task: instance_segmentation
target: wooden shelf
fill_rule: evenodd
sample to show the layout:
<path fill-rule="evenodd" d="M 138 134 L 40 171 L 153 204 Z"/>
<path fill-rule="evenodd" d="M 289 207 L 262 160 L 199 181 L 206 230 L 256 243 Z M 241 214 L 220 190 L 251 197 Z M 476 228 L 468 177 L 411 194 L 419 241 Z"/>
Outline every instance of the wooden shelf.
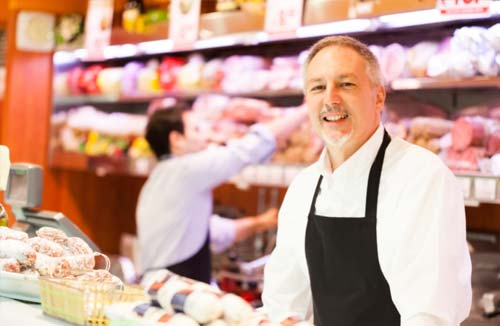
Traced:
<path fill-rule="evenodd" d="M 155 165 L 155 160 L 151 158 L 144 158 L 133 160 L 126 157 L 90 156 L 80 153 L 57 151 L 53 151 L 50 156 L 49 166 L 53 168 L 58 169 L 86 172 L 93 172 L 100 176 L 109 175 L 125 175 L 143 177 L 147 177 Z M 236 176 L 232 178 L 229 182 L 235 184 L 238 188 L 245 189 L 251 186 L 256 186 L 280 188 L 286 188 L 292 180 L 304 167 L 299 165 L 275 164 L 254 165 L 246 168 Z M 478 206 L 481 204 L 500 204 L 500 176 L 496 176 L 478 172 L 460 171 L 455 173 L 464 191 L 464 199 L 466 206 Z"/>
<path fill-rule="evenodd" d="M 134 160 L 127 157 L 95 156 L 91 156 L 81 153 L 56 150 L 50 153 L 49 158 L 49 167 L 56 169 L 84 172 L 93 172 L 100 176 L 111 175 L 126 175 L 140 177 L 145 177 L 150 173 L 154 165 L 154 160 L 150 158 L 143 158 Z"/>
<path fill-rule="evenodd" d="M 123 103 L 142 102 L 146 103 L 159 98 L 170 97 L 174 97 L 179 99 L 192 100 L 201 95 L 212 94 L 219 94 L 234 97 L 268 98 L 299 96 L 303 95 L 302 90 L 298 90 L 290 89 L 291 90 L 275 91 L 266 91 L 242 93 L 225 93 L 221 91 L 199 90 L 201 91 L 171 91 L 154 94 L 126 95 L 114 95 L 110 94 L 102 95 L 84 95 L 74 96 L 54 97 L 54 106 L 80 105 L 87 104 L 110 103 Z"/>
<path fill-rule="evenodd" d="M 396 80 L 390 83 L 390 90 L 402 90 L 425 89 L 435 89 L 458 88 L 484 88 L 488 87 L 495 88 L 500 88 L 500 77 L 477 76 L 472 78 L 409 78 Z"/>

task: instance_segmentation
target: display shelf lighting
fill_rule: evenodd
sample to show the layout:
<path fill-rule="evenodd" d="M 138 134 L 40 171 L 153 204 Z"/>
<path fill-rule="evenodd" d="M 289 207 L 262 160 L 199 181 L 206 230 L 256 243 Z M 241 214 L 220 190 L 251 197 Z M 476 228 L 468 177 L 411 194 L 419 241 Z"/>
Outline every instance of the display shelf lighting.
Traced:
<path fill-rule="evenodd" d="M 137 49 L 139 50 L 139 53 L 148 54 L 158 54 L 170 52 L 173 50 L 173 43 L 170 39 L 167 39 L 163 40 L 158 40 L 154 41 L 142 42 L 137 45 Z"/>
<path fill-rule="evenodd" d="M 371 19 L 350 19 L 348 20 L 338 21 L 320 24 L 308 25 L 299 27 L 297 31 L 297 36 L 300 38 L 314 37 L 330 35 L 339 34 L 362 32 L 375 30 L 375 26 Z"/>

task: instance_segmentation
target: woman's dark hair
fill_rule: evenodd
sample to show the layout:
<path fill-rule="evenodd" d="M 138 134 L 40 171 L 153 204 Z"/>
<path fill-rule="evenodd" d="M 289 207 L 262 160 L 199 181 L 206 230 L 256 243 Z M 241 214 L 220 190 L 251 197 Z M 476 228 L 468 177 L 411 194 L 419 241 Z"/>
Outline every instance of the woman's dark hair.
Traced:
<path fill-rule="evenodd" d="M 170 154 L 171 152 L 169 139 L 169 135 L 172 131 L 176 131 L 182 134 L 184 133 L 184 125 L 182 115 L 184 110 L 184 106 L 175 106 L 164 109 L 160 109 L 154 112 L 150 117 L 146 127 L 145 137 L 157 158 L 159 158 L 163 155 Z"/>

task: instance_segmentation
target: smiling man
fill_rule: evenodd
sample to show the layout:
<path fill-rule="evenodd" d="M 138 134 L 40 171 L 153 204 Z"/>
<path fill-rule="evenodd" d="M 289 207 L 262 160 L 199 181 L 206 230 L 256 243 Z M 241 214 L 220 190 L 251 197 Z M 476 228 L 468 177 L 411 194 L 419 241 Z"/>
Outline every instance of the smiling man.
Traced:
<path fill-rule="evenodd" d="M 327 145 L 318 161 L 301 172 L 289 187 L 279 214 L 277 245 L 266 267 L 263 298 L 265 309 L 274 320 L 293 315 L 314 319 L 314 324 L 322 326 L 397 326 L 456 326 L 468 316 L 471 302 L 471 264 L 466 242 L 464 205 L 461 189 L 454 176 L 438 157 L 428 151 L 387 134 L 380 119 L 386 96 L 377 60 L 365 45 L 350 37 L 336 36 L 322 39 L 312 47 L 304 67 L 305 97 L 311 123 Z"/>

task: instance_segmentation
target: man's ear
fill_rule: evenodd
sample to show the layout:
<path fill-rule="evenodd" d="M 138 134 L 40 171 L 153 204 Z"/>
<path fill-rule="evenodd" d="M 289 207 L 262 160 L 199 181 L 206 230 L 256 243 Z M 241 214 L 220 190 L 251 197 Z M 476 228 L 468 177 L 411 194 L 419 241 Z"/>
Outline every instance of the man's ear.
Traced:
<path fill-rule="evenodd" d="M 385 103 L 386 93 L 385 87 L 383 85 L 380 85 L 376 86 L 376 101 L 375 106 L 378 113 L 380 113 L 381 112 L 383 108 Z"/>
<path fill-rule="evenodd" d="M 182 134 L 177 131 L 171 131 L 169 134 L 169 141 L 171 145 L 173 145 L 177 144 L 182 140 L 183 136 Z"/>

